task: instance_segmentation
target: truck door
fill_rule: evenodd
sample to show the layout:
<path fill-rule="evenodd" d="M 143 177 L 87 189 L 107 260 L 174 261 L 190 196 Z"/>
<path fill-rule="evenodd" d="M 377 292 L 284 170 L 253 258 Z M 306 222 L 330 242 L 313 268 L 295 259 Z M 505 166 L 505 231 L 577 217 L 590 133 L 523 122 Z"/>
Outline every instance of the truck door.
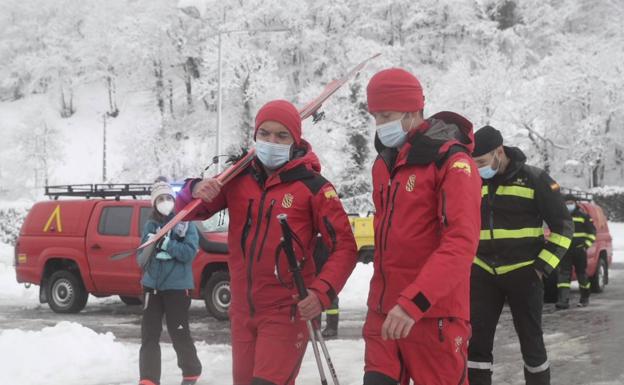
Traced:
<path fill-rule="evenodd" d="M 96 206 L 90 221 L 86 241 L 86 247 L 92 278 L 99 294 L 111 294 L 131 296 L 139 296 L 141 292 L 141 271 L 136 262 L 136 254 L 117 260 L 111 260 L 110 256 L 138 247 L 140 239 L 140 233 L 138 226 L 140 211 L 140 202 L 124 201 L 104 201 Z"/>

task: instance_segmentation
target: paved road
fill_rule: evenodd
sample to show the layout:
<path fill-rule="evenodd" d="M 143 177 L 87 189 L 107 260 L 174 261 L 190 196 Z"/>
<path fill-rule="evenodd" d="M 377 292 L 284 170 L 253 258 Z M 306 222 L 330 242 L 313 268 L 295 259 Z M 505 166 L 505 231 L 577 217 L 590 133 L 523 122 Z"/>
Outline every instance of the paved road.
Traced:
<path fill-rule="evenodd" d="M 576 308 L 563 312 L 555 310 L 553 304 L 547 304 L 544 309 L 544 326 L 545 338 L 552 366 L 553 378 L 552 384 L 579 385 L 609 385 L 624 384 L 624 264 L 614 264 L 611 269 L 611 281 L 605 293 L 592 296 L 590 306 L 586 308 Z M 127 306 L 116 299 L 89 304 L 83 312 L 73 315 L 61 315 L 53 313 L 46 305 L 25 308 L 13 305 L 0 305 L 0 329 L 11 329 L 38 330 L 46 326 L 52 326 L 61 321 L 77 322 L 98 332 L 112 332 L 119 340 L 139 342 L 141 306 Z M 501 317 L 495 343 L 495 365 L 494 384 L 522 384 L 522 360 L 510 313 L 506 309 Z M 207 316 L 202 302 L 196 300 L 191 309 L 191 325 L 195 339 L 213 343 L 229 343 L 229 324 Z M 347 310 L 341 312 L 340 339 L 360 339 L 365 310 Z M 572 301 L 578 301 L 578 291 L 574 291 Z M 164 332 L 163 340 L 168 342 L 168 336 Z"/>

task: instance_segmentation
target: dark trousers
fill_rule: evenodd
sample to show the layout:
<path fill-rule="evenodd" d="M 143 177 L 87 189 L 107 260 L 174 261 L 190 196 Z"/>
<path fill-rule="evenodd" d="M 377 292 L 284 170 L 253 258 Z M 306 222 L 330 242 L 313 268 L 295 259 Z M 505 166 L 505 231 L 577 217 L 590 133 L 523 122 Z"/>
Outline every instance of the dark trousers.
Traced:
<path fill-rule="evenodd" d="M 542 326 L 543 284 L 536 272 L 531 266 L 521 268 L 502 275 L 493 275 L 473 264 L 471 279 L 471 311 L 472 337 L 469 344 L 468 355 L 469 381 L 470 385 L 490 385 L 492 381 L 493 356 L 492 352 L 495 332 L 501 312 L 506 301 L 509 305 L 512 314 L 514 327 L 519 337 L 520 347 L 524 362 L 524 372 L 526 385 L 550 385 L 550 370 L 543 338 Z"/>
<path fill-rule="evenodd" d="M 155 291 L 146 289 L 144 297 L 144 308 L 141 327 L 142 344 L 140 350 L 140 379 L 153 381 L 156 385 L 160 383 L 161 369 L 161 352 L 159 342 L 162 330 L 162 320 L 164 315 L 166 321 L 167 329 L 173 344 L 178 360 L 178 365 L 184 377 L 200 376 L 202 368 L 190 332 L 188 318 L 191 299 L 187 290 L 175 290 Z"/>
<path fill-rule="evenodd" d="M 581 247 L 576 247 L 568 250 L 568 251 L 560 263 L 559 267 L 558 284 L 568 284 L 571 282 L 572 268 L 573 266 L 576 273 L 577 280 L 581 289 L 589 289 L 589 283 L 586 271 L 587 265 L 587 254 L 585 248 Z"/>

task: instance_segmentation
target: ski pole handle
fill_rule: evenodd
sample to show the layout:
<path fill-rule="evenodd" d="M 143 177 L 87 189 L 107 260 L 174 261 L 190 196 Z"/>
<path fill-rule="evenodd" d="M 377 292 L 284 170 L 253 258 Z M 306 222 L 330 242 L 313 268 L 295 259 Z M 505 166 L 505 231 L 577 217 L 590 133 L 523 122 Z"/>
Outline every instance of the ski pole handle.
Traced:
<path fill-rule="evenodd" d="M 288 224 L 287 219 L 287 214 L 279 214 L 277 218 L 280 224 L 282 232 L 282 245 L 287 258 L 290 270 L 293 275 L 293 279 L 299 295 L 300 299 L 303 299 L 307 297 L 307 290 L 301 274 L 301 268 L 296 258 L 293 247 L 292 238 L 292 230 Z"/>

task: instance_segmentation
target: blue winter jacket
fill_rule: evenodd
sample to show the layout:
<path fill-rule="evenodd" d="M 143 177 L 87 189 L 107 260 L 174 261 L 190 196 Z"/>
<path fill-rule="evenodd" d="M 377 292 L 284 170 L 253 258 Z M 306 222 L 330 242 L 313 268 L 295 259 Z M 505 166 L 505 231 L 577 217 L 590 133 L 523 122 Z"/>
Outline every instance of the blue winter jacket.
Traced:
<path fill-rule="evenodd" d="M 194 288 L 194 283 L 192 269 L 192 263 L 198 251 L 198 232 L 195 226 L 189 222 L 185 236 L 181 237 L 173 231 L 170 234 L 170 238 L 165 251 L 173 258 L 166 260 L 158 259 L 152 256 L 146 266 L 141 282 L 143 286 L 157 290 L 181 290 Z M 173 217 L 172 213 L 164 222 L 160 223 L 153 219 L 149 219 L 144 225 L 142 233 L 142 243 L 146 241 L 150 233 L 154 234 Z"/>

